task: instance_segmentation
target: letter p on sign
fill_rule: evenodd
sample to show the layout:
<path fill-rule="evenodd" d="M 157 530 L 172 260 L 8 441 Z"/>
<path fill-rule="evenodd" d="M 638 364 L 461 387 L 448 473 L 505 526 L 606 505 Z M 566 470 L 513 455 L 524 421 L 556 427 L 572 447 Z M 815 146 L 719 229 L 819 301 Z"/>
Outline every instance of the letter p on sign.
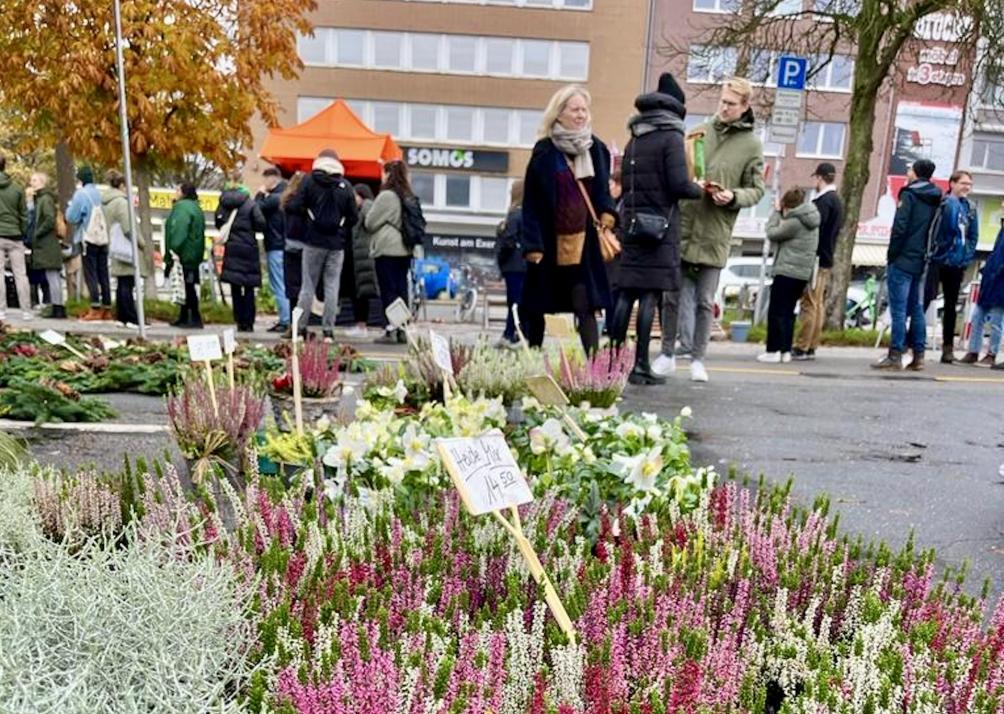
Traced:
<path fill-rule="evenodd" d="M 778 61 L 778 88 L 784 89 L 801 90 L 805 89 L 808 62 L 807 58 L 786 55 L 782 55 Z"/>

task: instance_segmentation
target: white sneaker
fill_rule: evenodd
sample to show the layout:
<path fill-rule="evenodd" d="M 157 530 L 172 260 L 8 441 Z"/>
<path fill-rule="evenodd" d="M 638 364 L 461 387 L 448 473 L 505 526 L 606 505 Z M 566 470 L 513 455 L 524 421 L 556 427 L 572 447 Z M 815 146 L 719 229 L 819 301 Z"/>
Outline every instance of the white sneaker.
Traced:
<path fill-rule="evenodd" d="M 357 337 L 364 338 L 368 336 L 369 334 L 368 328 L 356 325 L 348 329 L 345 333 L 347 337 Z"/>
<path fill-rule="evenodd" d="M 781 355 L 781 363 L 790 363 L 792 360 L 792 356 L 791 352 L 782 352 Z"/>
<path fill-rule="evenodd" d="M 34 314 L 30 312 L 26 311 L 25 310 L 22 314 L 22 320 L 24 321 L 28 321 L 34 319 Z"/>
<path fill-rule="evenodd" d="M 651 369 L 654 374 L 664 377 L 676 372 L 676 360 L 675 356 L 669 356 L 661 354 L 651 363 Z"/>
<path fill-rule="evenodd" d="M 708 382 L 709 378 L 706 370 L 702 362 L 698 360 L 693 360 L 690 367 L 691 376 L 691 380 L 695 382 Z"/>
<path fill-rule="evenodd" d="M 766 352 L 757 356 L 757 361 L 761 363 L 778 364 L 782 362 L 782 354 L 779 352 Z"/>

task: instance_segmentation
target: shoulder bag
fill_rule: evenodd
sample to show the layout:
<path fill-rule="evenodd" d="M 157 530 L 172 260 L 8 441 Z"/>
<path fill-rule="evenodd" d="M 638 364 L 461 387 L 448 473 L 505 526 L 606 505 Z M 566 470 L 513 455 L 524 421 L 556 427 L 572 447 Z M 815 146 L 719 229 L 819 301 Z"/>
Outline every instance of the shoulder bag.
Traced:
<path fill-rule="evenodd" d="M 598 237 L 599 245 L 603 261 L 607 263 L 612 262 L 622 251 L 621 243 L 612 230 L 600 222 L 590 197 L 588 191 L 581 180 L 576 179 L 576 183 L 585 202 Z M 569 160 L 569 169 L 574 173 L 574 167 Z"/>
<path fill-rule="evenodd" d="M 631 182 L 630 190 L 632 201 L 630 212 L 631 217 L 625 230 L 625 236 L 640 244 L 653 244 L 661 242 L 667 233 L 670 223 L 666 216 L 651 212 L 639 212 L 636 207 L 637 197 L 635 189 L 635 147 L 632 143 L 632 155 L 630 160 Z"/>

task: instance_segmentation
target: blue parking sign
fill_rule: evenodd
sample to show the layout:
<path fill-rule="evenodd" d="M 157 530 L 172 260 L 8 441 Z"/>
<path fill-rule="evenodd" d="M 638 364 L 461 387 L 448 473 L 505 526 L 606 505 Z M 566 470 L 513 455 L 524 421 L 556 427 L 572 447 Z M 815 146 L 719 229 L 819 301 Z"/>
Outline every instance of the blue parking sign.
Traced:
<path fill-rule="evenodd" d="M 808 60 L 802 57 L 783 55 L 778 59 L 778 80 L 777 85 L 779 89 L 804 90 L 805 88 L 808 64 Z"/>

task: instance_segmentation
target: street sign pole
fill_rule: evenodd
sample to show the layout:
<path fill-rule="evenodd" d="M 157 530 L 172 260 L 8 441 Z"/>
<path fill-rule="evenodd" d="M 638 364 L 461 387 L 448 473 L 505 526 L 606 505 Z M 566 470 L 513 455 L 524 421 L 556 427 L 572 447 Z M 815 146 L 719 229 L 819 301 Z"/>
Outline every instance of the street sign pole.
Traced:
<path fill-rule="evenodd" d="M 125 173 L 127 207 L 133 254 L 133 264 L 135 299 L 138 323 L 139 337 L 145 340 L 146 334 L 143 279 L 140 266 L 139 237 L 133 201 L 133 191 L 130 141 L 126 101 L 124 61 L 122 47 L 123 43 L 120 0 L 114 0 L 114 14 L 116 38 L 116 58 L 118 81 L 118 92 L 121 136 Z"/>
<path fill-rule="evenodd" d="M 768 136 L 769 141 L 780 145 L 780 152 L 775 156 L 772 177 L 772 194 L 775 201 L 779 199 L 780 185 L 780 177 L 785 150 L 785 145 L 797 142 L 804 104 L 804 93 L 809 61 L 805 58 L 783 55 L 778 58 L 778 79 Z M 762 322 L 765 304 L 767 265 L 770 249 L 769 242 L 765 235 L 762 246 L 761 266 L 753 318 L 754 325 Z"/>

